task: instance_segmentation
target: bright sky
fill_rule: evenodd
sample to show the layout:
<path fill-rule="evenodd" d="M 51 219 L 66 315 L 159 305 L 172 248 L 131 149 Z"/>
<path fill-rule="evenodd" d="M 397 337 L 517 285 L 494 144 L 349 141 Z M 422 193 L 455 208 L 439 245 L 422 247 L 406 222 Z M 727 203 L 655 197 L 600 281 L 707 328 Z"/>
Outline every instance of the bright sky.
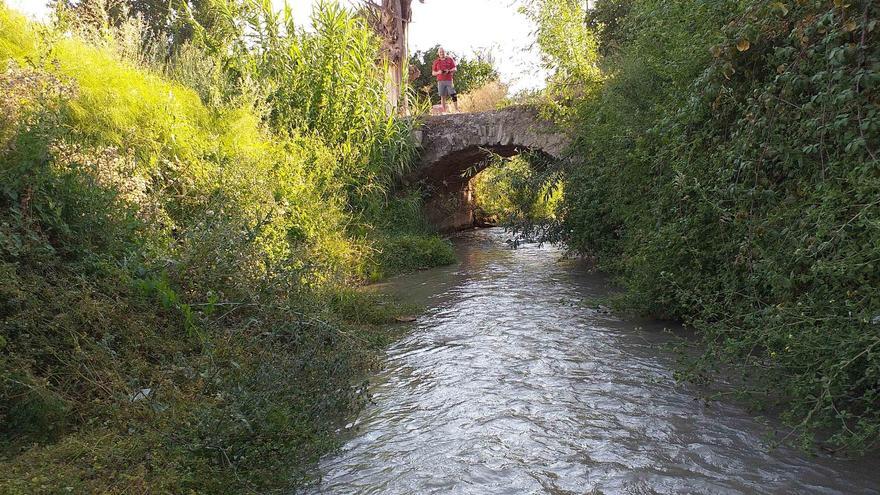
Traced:
<path fill-rule="evenodd" d="M 518 0 L 425 0 L 424 4 L 414 0 L 412 4 L 413 18 L 410 27 L 410 51 L 427 49 L 439 43 L 447 49 L 460 55 L 472 55 L 475 50 L 490 49 L 503 81 L 509 84 L 512 92 L 530 88 L 544 87 L 545 74 L 540 65 L 540 57 L 536 48 L 532 48 L 534 26 L 529 19 L 517 12 Z M 45 0 L 6 0 L 7 4 L 36 18 L 45 19 L 48 14 Z M 295 17 L 305 24 L 313 5 L 318 0 L 288 0 L 294 11 Z M 344 5 L 355 5 L 358 0 L 339 0 Z M 272 0 L 279 9 L 285 0 Z"/>

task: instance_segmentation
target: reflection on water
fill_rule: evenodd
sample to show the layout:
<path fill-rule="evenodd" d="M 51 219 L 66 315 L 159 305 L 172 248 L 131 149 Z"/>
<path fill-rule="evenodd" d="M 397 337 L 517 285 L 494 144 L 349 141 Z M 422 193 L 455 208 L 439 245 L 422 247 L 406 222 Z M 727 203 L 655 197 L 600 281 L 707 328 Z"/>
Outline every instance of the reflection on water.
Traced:
<path fill-rule="evenodd" d="M 813 493 L 878 494 L 880 475 L 876 459 L 849 462 L 810 457 L 787 449 L 768 451 L 760 442 L 767 429 L 734 404 L 714 403 L 710 407 L 672 379 L 672 357 L 658 345 L 669 339 L 660 326 L 642 328 L 639 324 L 587 309 L 584 300 L 606 293 L 604 278 L 588 272 L 575 261 L 560 261 L 561 254 L 555 247 L 527 245 L 511 251 L 504 243 L 504 233 L 495 229 L 466 233 L 457 243 L 460 265 L 399 277 L 382 289 L 429 307 L 409 334 L 388 349 L 386 368 L 373 379 L 374 402 L 357 420 L 347 444 L 320 464 L 323 480 L 316 493 L 422 494 L 427 493 L 520 494 Z"/>

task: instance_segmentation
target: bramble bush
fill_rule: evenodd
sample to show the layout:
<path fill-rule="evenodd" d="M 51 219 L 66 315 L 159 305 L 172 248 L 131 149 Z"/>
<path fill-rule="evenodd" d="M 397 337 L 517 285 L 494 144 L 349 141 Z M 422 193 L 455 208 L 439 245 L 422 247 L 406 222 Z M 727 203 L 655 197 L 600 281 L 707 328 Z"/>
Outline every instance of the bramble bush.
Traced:
<path fill-rule="evenodd" d="M 558 115 L 575 134 L 574 164 L 566 168 L 565 192 L 555 237 L 577 250 L 596 255 L 601 266 L 616 273 L 627 291 L 626 305 L 656 316 L 680 319 L 699 330 L 706 345 L 704 356 L 685 367 L 685 376 L 701 382 L 720 367 L 743 371 L 742 396 L 781 404 L 790 430 L 781 437 L 809 448 L 818 441 L 827 449 L 868 450 L 880 439 L 880 177 L 880 114 L 877 89 L 880 82 L 879 6 L 869 1 L 820 1 L 676 2 L 608 0 L 597 2 L 588 18 L 595 38 L 603 43 L 593 65 L 603 74 L 574 81 L 569 75 L 591 57 L 571 51 L 566 38 L 544 37 L 542 46 L 559 74 L 549 89 L 568 96 Z M 544 32 L 556 33 L 571 20 L 547 7 L 560 2 L 540 1 L 531 3 Z"/>

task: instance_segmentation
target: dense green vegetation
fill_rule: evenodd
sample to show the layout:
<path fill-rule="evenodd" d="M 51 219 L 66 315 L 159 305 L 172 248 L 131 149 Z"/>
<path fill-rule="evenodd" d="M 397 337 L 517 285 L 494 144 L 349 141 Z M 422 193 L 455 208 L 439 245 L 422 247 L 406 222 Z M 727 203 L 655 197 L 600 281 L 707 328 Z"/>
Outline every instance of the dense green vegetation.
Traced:
<path fill-rule="evenodd" d="M 548 180 L 544 172 L 546 159 L 536 154 L 525 153 L 511 158 L 493 157 L 489 166 L 473 178 L 474 193 L 477 219 L 483 223 L 487 223 L 511 226 L 540 225 L 557 221 L 556 215 L 562 195 L 561 182 Z"/>
<path fill-rule="evenodd" d="M 211 35 L 192 22 L 194 43 L 169 48 L 166 40 L 144 37 L 150 31 L 132 19 L 115 22 L 98 8 L 87 16 L 64 15 L 57 29 L 30 23 L 0 4 L 0 381 L 0 493 L 190 492 L 266 492 L 287 487 L 308 474 L 310 463 L 334 444 L 334 431 L 364 400 L 361 381 L 388 337 L 378 325 L 393 320 L 393 306 L 350 289 L 364 280 L 407 269 L 451 262 L 451 247 L 422 223 L 418 196 L 390 192 L 398 176 L 406 171 L 412 152 L 408 123 L 388 115 L 384 102 L 384 71 L 373 63 L 379 45 L 362 21 L 331 3 L 316 10 L 311 33 L 296 29 L 289 18 L 244 1 L 229 31 Z"/>
<path fill-rule="evenodd" d="M 188 1 L 65 1 L 54 27 L 30 24 L 0 3 L 0 382 L 0 492 L 272 492 L 306 478 L 313 461 L 333 446 L 339 425 L 364 402 L 362 378 L 389 337 L 380 325 L 394 320 L 394 306 L 351 288 L 394 273 L 452 262 L 452 248 L 423 223 L 419 193 L 396 188 L 415 153 L 409 138 L 412 122 L 388 114 L 384 68 L 376 64 L 379 44 L 362 19 L 330 2 L 316 9 L 311 32 L 296 28 L 288 12 L 276 13 L 258 0 Z M 499 162 L 477 178 L 477 197 L 486 212 L 594 257 L 627 288 L 623 305 L 648 314 L 685 321 L 703 336 L 706 352 L 684 368 L 686 378 L 705 383 L 718 368 L 742 370 L 742 396 L 782 404 L 785 418 L 802 444 L 861 450 L 875 447 L 880 435 L 880 152 L 878 6 L 868 1 L 598 0 L 592 10 L 577 0 L 530 0 L 523 9 L 538 22 L 538 40 L 551 73 L 543 109 L 575 135 L 570 160 L 551 165 L 537 155 Z M 489 62 L 478 57 L 456 80 L 461 93 L 498 79 Z M 434 91 L 429 52 L 414 57 Z"/>
<path fill-rule="evenodd" d="M 745 397 L 779 402 L 792 429 L 785 437 L 810 445 L 818 438 L 826 448 L 870 449 L 880 440 L 880 133 L 878 86 L 880 82 L 880 4 L 868 1 L 711 1 L 599 0 L 591 12 L 579 1 L 535 0 L 526 9 L 539 23 L 538 38 L 554 75 L 548 88 L 548 111 L 574 130 L 573 164 L 565 169 L 565 188 L 555 238 L 596 257 L 600 266 L 620 276 L 630 307 L 657 316 L 681 319 L 701 332 L 708 349 L 689 369 L 688 377 L 701 382 L 720 366 L 742 370 L 746 378 L 739 390 Z"/>

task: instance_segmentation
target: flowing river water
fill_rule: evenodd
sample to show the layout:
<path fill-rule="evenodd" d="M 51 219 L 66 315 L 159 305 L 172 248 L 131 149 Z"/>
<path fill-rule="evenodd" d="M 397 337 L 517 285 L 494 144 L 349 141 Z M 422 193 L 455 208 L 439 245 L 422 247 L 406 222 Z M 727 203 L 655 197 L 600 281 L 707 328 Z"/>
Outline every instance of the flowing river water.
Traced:
<path fill-rule="evenodd" d="M 399 277 L 380 289 L 427 308 L 407 334 L 388 349 L 385 368 L 370 380 L 373 402 L 348 428 L 345 446 L 321 462 L 322 483 L 312 489 L 315 493 L 402 494 L 451 493 L 490 494 L 716 494 L 739 493 L 806 494 L 880 494 L 880 463 L 876 456 L 853 461 L 811 456 L 786 448 L 768 449 L 763 440 L 772 426 L 759 422 L 737 404 L 702 401 L 698 393 L 673 380 L 674 357 L 662 344 L 673 338 L 658 324 L 620 317 L 592 309 L 587 302 L 608 292 L 607 280 L 575 260 L 563 260 L 561 251 L 551 246 L 526 245 L 512 250 L 505 243 L 506 236 L 499 228 L 467 232 L 455 240 L 460 264 Z"/>

